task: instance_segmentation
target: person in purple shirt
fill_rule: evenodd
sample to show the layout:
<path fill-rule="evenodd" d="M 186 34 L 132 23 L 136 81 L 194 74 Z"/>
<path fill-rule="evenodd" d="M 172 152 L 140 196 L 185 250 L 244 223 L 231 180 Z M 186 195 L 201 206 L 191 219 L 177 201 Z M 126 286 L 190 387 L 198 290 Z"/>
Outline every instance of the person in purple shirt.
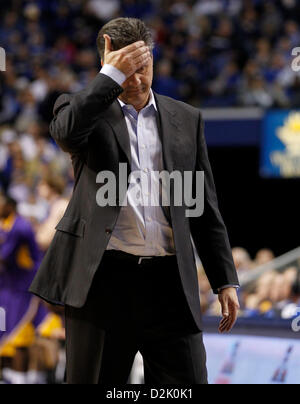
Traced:
<path fill-rule="evenodd" d="M 28 353 L 26 349 L 33 343 L 35 334 L 35 328 L 42 320 L 46 314 L 46 309 L 40 303 L 39 299 L 33 297 L 27 290 L 35 275 L 42 258 L 41 253 L 37 245 L 31 224 L 17 213 L 16 206 L 16 202 L 8 196 L 2 196 L 0 199 L 0 306 L 5 315 L 5 331 L 0 329 L 0 356 L 2 364 L 4 378 L 13 383 L 23 384 L 25 375 L 26 366 Z"/>

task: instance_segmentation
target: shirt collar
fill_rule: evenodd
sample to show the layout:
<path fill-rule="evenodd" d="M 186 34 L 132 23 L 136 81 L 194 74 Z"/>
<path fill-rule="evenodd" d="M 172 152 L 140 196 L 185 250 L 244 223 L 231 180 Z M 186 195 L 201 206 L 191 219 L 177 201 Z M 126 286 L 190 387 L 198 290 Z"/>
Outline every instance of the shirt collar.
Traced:
<path fill-rule="evenodd" d="M 152 89 L 150 89 L 150 96 L 148 104 L 143 108 L 145 109 L 149 109 L 152 105 L 157 112 L 157 106 L 154 95 Z M 131 104 L 126 104 L 118 98 L 118 100 L 122 108 L 123 110 L 125 106 L 130 105 Z"/>

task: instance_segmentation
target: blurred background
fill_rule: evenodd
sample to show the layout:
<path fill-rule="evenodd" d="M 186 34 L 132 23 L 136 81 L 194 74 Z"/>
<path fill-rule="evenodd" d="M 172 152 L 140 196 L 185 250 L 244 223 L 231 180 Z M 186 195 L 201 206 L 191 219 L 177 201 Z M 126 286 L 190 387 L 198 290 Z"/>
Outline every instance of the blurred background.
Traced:
<path fill-rule="evenodd" d="M 294 50 L 300 46 L 300 1 L 294 0 L 0 0 L 0 46 L 6 50 L 6 71 L 0 72 L 0 245 L 0 306 L 6 309 L 6 332 L 0 332 L 0 363 L 2 383 L 23 384 L 63 383 L 65 362 L 63 316 L 60 308 L 48 307 L 25 292 L 55 232 L 55 226 L 63 215 L 72 191 L 73 175 L 70 157 L 62 152 L 51 138 L 48 129 L 55 100 L 61 93 L 81 91 L 97 74 L 101 66 L 96 47 L 96 38 L 101 26 L 111 19 L 120 16 L 141 18 L 151 27 L 156 43 L 154 52 L 155 66 L 154 91 L 199 107 L 205 120 L 205 133 L 222 213 L 229 232 L 235 263 L 241 279 L 241 318 L 232 336 L 216 336 L 218 317 L 220 313 L 219 303 L 211 291 L 199 260 L 198 264 L 202 307 L 205 317 L 210 383 L 300 383 L 300 346 L 299 342 L 300 308 L 299 187 L 300 165 L 300 63 Z M 141 358 L 138 356 L 131 383 L 139 383 L 143 380 Z"/>

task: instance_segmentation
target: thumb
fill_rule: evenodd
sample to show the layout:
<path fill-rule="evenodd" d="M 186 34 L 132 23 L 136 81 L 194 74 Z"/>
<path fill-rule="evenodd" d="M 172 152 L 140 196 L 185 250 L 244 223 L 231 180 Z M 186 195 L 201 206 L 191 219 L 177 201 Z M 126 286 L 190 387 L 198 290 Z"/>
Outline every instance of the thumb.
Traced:
<path fill-rule="evenodd" d="M 112 49 L 111 38 L 106 34 L 104 34 L 103 37 L 105 40 L 105 54 L 106 54 L 112 51 Z"/>

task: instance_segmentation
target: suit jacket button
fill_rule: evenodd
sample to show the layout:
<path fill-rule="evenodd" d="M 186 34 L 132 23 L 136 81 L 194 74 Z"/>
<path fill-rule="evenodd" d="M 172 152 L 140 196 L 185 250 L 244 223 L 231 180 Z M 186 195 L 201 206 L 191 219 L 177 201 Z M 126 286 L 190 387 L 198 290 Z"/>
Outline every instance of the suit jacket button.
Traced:
<path fill-rule="evenodd" d="M 106 234 L 111 234 L 112 232 L 113 231 L 109 228 L 106 228 L 105 230 Z"/>

